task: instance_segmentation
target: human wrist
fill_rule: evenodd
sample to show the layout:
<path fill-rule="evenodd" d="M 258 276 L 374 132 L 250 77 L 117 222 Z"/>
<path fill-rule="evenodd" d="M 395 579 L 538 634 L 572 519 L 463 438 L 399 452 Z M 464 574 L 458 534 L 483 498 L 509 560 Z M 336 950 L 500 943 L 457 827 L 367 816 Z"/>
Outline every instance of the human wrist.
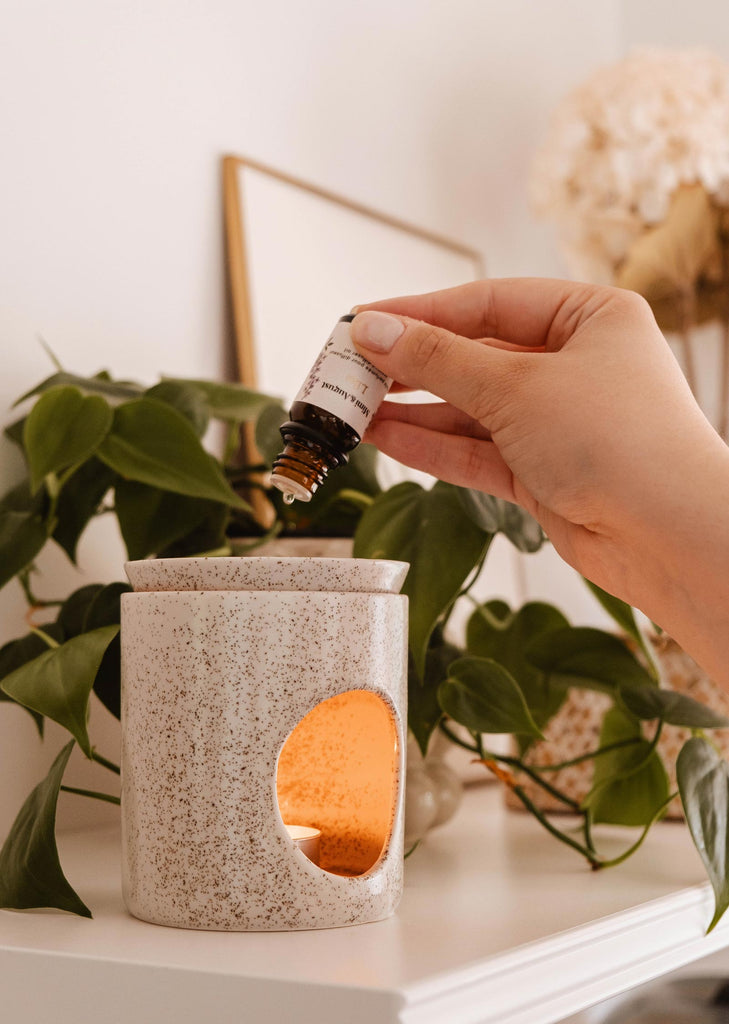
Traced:
<path fill-rule="evenodd" d="M 695 447 L 689 460 L 677 460 L 674 466 L 673 485 L 663 498 L 635 551 L 633 582 L 636 598 L 633 602 L 677 641 L 717 680 L 729 686 L 729 449 L 714 435 Z"/>

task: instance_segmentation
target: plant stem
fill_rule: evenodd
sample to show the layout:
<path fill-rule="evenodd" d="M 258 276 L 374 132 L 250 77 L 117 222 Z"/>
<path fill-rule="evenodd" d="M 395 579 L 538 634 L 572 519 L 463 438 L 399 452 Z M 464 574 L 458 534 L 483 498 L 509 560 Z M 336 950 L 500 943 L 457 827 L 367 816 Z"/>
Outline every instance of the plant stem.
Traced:
<path fill-rule="evenodd" d="M 37 339 L 40 345 L 58 372 L 63 372 L 64 368 L 51 348 L 42 335 L 38 335 Z"/>
<path fill-rule="evenodd" d="M 344 488 L 336 494 L 336 501 L 344 501 L 364 510 L 370 506 L 375 501 L 373 497 L 357 490 L 349 488 Z"/>
<path fill-rule="evenodd" d="M 458 737 L 447 725 L 443 719 L 439 724 L 440 729 L 453 743 L 470 752 L 479 753 L 478 748 L 475 744 L 470 744 Z"/>
<path fill-rule="evenodd" d="M 50 472 L 44 477 L 44 481 L 46 489 L 52 504 L 53 511 L 55 511 L 55 507 L 60 489 L 58 476 L 54 472 Z M 53 518 L 52 513 L 48 518 Z"/>
<path fill-rule="evenodd" d="M 591 828 L 592 824 L 591 813 L 589 807 L 583 810 L 584 819 L 583 820 L 583 834 L 586 847 L 597 857 L 597 852 L 593 843 Z"/>
<path fill-rule="evenodd" d="M 30 631 L 41 638 L 46 643 L 49 648 L 57 648 L 61 646 L 57 641 L 38 627 L 30 626 Z"/>
<path fill-rule="evenodd" d="M 603 868 L 616 866 L 622 863 L 638 850 L 642 844 L 652 826 L 662 815 L 673 799 L 680 794 L 676 791 L 668 796 L 664 802 L 659 807 L 651 819 L 646 825 L 637 841 L 620 855 L 614 858 L 601 860 L 595 868 Z"/>
<path fill-rule="evenodd" d="M 79 464 L 74 464 L 61 474 L 57 478 L 58 491 L 60 491 L 74 474 L 79 467 Z"/>
<path fill-rule="evenodd" d="M 644 767 L 655 751 L 663 729 L 663 720 L 659 720 L 655 733 L 648 746 L 644 755 L 637 764 L 631 766 L 626 770 L 604 780 L 593 787 L 591 795 L 600 792 L 617 781 L 622 781 L 629 778 L 634 775 Z M 636 737 L 638 743 L 643 737 Z"/>
<path fill-rule="evenodd" d="M 639 743 L 641 738 L 636 737 L 609 744 L 594 751 L 557 765 L 543 766 L 529 766 L 516 757 L 490 752 L 485 749 L 482 738 L 479 734 L 473 734 L 474 743 L 470 744 L 457 737 L 445 722 L 441 721 L 438 727 L 453 743 L 476 754 L 488 769 L 498 775 L 495 770 L 500 762 L 524 773 L 534 782 L 581 817 L 584 846 L 550 823 L 527 795 L 523 787 L 513 783 L 509 786 L 522 803 L 553 836 L 581 853 L 594 869 L 617 865 L 629 857 L 642 843 L 650 828 L 676 794 L 671 795 L 661 806 L 646 827 L 640 838 L 625 852 L 618 857 L 608 860 L 601 859 L 595 848 L 592 836 L 592 823 L 589 808 L 584 808 L 539 776 L 538 771 L 555 771 L 602 755 L 617 749 Z M 639 769 L 656 748 L 664 724 L 660 720 L 645 756 L 630 774 Z"/>
<path fill-rule="evenodd" d="M 222 461 L 224 465 L 228 465 L 238 450 L 241 444 L 241 428 L 239 423 L 232 423 L 229 427 L 225 442 Z"/>
<path fill-rule="evenodd" d="M 640 742 L 640 737 L 633 737 L 611 743 L 590 752 L 568 760 L 554 764 L 548 765 L 532 765 L 533 769 L 538 772 L 548 772 L 557 771 L 601 756 L 614 750 L 628 746 L 634 745 Z"/>
<path fill-rule="evenodd" d="M 628 859 L 641 846 L 653 824 L 660 818 L 670 803 L 679 794 L 675 791 L 661 804 L 643 830 L 639 838 L 621 854 L 614 858 L 605 859 L 600 856 L 595 849 L 591 834 L 591 824 L 589 810 L 579 811 L 583 817 L 583 833 L 585 840 L 584 846 L 552 824 L 545 815 L 531 800 L 521 786 L 516 785 L 511 787 L 514 794 L 547 831 L 561 842 L 580 853 L 589 863 L 593 870 L 616 866 Z"/>
<path fill-rule="evenodd" d="M 78 788 L 65 785 L 60 786 L 61 791 L 91 798 L 111 803 L 119 806 L 121 802 L 119 797 L 95 791 Z"/>
<path fill-rule="evenodd" d="M 33 592 L 30 582 L 31 568 L 28 567 L 17 574 L 17 578 L 23 590 L 27 602 L 32 610 L 53 606 L 60 607 L 64 602 L 61 600 L 44 600 L 37 597 Z"/>
<path fill-rule="evenodd" d="M 121 773 L 120 767 L 102 756 L 93 748 L 91 754 L 91 759 L 118 775 L 122 774 Z"/>
<path fill-rule="evenodd" d="M 273 524 L 269 530 L 257 537 L 249 544 L 242 548 L 238 548 L 239 554 L 246 554 L 262 546 L 269 541 L 275 539 L 282 531 L 284 527 L 284 523 L 280 520 L 275 520 Z"/>
<path fill-rule="evenodd" d="M 227 556 L 231 556 L 232 550 L 228 544 L 226 544 L 217 548 L 195 553 L 187 557 L 201 558 L 205 558 Z"/>
<path fill-rule="evenodd" d="M 467 596 L 477 580 L 484 566 L 487 555 L 493 540 L 494 535 L 492 533 L 488 538 L 480 555 L 470 575 L 465 581 L 463 586 L 456 594 L 446 609 L 440 623 L 441 629 L 444 629 L 459 599 Z"/>
<path fill-rule="evenodd" d="M 593 870 L 616 866 L 628 859 L 641 846 L 653 824 L 660 818 L 670 803 L 679 794 L 675 791 L 661 804 L 643 830 L 639 838 L 621 854 L 614 858 L 605 859 L 600 856 L 595 848 L 591 832 L 592 823 L 589 809 L 582 809 L 575 801 L 571 801 L 553 787 L 543 785 L 544 781 L 531 774 L 530 769 L 517 758 L 493 754 L 485 750 L 481 736 L 472 733 L 476 750 L 486 767 L 498 776 L 498 762 L 502 762 L 523 771 L 555 796 L 573 808 L 582 817 L 582 831 L 584 838 L 584 845 L 577 841 L 550 822 L 546 816 L 531 800 L 521 785 L 511 783 L 510 787 L 512 791 L 525 807 L 551 835 L 564 844 L 579 852 L 588 862 Z M 659 721 L 646 758 L 653 752 L 661 735 L 663 722 Z M 468 745 L 457 739 L 442 722 L 440 727 L 452 740 L 467 749 L 471 749 Z M 617 747 L 627 745 L 624 741 L 601 748 L 599 752 L 604 753 Z"/>
<path fill-rule="evenodd" d="M 531 768 L 518 758 L 507 755 L 499 754 L 488 751 L 484 748 L 482 737 L 478 734 L 472 733 L 479 758 L 490 771 L 488 762 L 507 764 L 511 767 L 524 772 L 533 781 L 556 799 L 568 806 L 576 813 L 580 814 L 584 813 L 579 803 L 566 796 L 557 789 L 538 776 Z M 446 733 L 453 738 L 452 734 Z M 466 744 L 466 749 L 470 749 Z"/>
<path fill-rule="evenodd" d="M 657 746 L 659 740 L 663 729 L 664 723 L 662 719 L 659 719 L 656 730 L 650 744 L 650 748 L 646 753 L 646 757 L 644 760 L 638 767 L 642 767 L 646 760 L 653 752 Z"/>
<path fill-rule="evenodd" d="M 480 603 L 474 598 L 470 594 L 466 594 L 467 599 L 471 602 L 477 612 L 491 628 L 501 631 L 505 630 L 513 615 L 512 613 L 505 619 L 500 619 L 493 615 L 484 605 Z"/>
<path fill-rule="evenodd" d="M 638 630 L 638 642 L 646 660 L 646 666 L 647 670 L 656 683 L 660 686 L 660 671 L 656 655 L 647 639 L 640 628 Z"/>
<path fill-rule="evenodd" d="M 578 802 L 568 797 L 555 787 L 539 776 L 535 770 L 518 758 L 506 755 L 486 752 L 483 759 L 498 762 L 502 762 L 524 773 L 549 794 L 572 809 L 575 813 L 582 814 L 583 810 Z"/>
<path fill-rule="evenodd" d="M 626 772 L 618 774 L 615 779 L 619 780 L 630 777 L 643 768 L 656 749 L 659 740 L 662 733 L 664 723 L 661 718 L 658 722 L 654 735 L 651 740 L 644 756 L 637 764 L 633 766 Z"/>
<path fill-rule="evenodd" d="M 495 535 L 491 534 L 485 542 L 484 547 L 473 569 L 471 576 L 465 582 L 463 587 L 456 596 L 453 603 L 461 596 L 467 595 L 474 585 L 479 577 L 484 566 L 487 555 Z"/>
<path fill-rule="evenodd" d="M 560 841 L 574 849 L 585 857 L 593 869 L 600 867 L 601 863 L 593 851 L 588 846 L 584 846 L 553 825 L 528 797 L 522 787 L 516 785 L 512 790 L 517 797 L 547 831 Z"/>
<path fill-rule="evenodd" d="M 531 800 L 520 785 L 511 785 L 512 791 L 523 804 L 551 834 L 583 855 L 594 869 L 597 865 L 599 860 L 592 840 L 590 810 L 581 808 L 577 802 L 570 799 L 535 775 L 518 759 L 501 756 L 492 758 L 496 761 L 501 760 L 523 770 L 538 784 L 567 805 L 582 818 L 582 830 L 585 842 L 584 846 L 553 825 Z M 489 768 L 486 759 L 489 755 L 485 752 L 480 736 L 474 736 L 480 755 Z"/>

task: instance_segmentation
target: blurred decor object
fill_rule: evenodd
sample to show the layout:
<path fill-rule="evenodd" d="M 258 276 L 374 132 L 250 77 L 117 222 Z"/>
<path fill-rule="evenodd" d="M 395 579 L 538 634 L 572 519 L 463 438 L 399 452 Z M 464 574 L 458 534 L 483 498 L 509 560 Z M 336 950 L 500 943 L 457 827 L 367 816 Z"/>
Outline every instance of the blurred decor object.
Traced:
<path fill-rule="evenodd" d="M 564 255 L 574 276 L 597 283 L 613 284 L 639 292 L 650 304 L 662 329 L 675 334 L 688 383 L 701 402 L 694 333 L 695 326 L 716 321 L 721 324 L 720 367 L 711 376 L 721 382 L 716 426 L 725 440 L 729 432 L 729 65 L 716 54 L 700 49 L 670 50 L 655 48 L 641 50 L 598 72 L 567 96 L 554 112 L 548 137 L 535 159 L 531 179 L 532 206 L 541 215 L 556 222 Z"/>
<path fill-rule="evenodd" d="M 451 745 L 442 733 L 436 733 L 425 757 L 412 734 L 408 739 L 405 809 L 405 848 L 406 852 L 423 839 L 428 831 L 450 821 L 460 806 L 463 793 L 463 784 L 457 773 L 445 760 Z"/>

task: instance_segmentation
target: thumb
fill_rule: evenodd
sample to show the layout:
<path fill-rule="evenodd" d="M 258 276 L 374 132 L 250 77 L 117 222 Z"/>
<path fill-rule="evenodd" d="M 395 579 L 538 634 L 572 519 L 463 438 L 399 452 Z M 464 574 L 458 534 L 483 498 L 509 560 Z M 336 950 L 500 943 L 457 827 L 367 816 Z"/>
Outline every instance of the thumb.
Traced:
<path fill-rule="evenodd" d="M 511 388 L 514 378 L 515 362 L 524 360 L 524 355 L 489 346 L 487 342 L 465 338 L 443 328 L 406 317 L 378 311 L 367 310 L 357 314 L 351 324 L 352 341 L 363 356 L 388 376 L 407 387 L 426 390 L 465 412 L 474 419 L 486 422 L 504 394 L 504 388 Z"/>

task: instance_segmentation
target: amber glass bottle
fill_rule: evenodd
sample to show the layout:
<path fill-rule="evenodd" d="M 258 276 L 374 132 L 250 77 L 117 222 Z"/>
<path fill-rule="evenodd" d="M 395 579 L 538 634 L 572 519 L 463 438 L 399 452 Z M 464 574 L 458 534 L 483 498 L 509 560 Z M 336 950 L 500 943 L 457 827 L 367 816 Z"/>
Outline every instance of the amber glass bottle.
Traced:
<path fill-rule="evenodd" d="M 347 314 L 339 320 L 292 404 L 290 418 L 280 429 L 285 448 L 273 464 L 272 484 L 283 492 L 285 501 L 309 501 L 331 470 L 346 463 L 350 452 L 359 444 L 366 429 L 390 386 L 391 380 L 360 355 L 352 344 L 349 325 L 355 316 Z"/>

